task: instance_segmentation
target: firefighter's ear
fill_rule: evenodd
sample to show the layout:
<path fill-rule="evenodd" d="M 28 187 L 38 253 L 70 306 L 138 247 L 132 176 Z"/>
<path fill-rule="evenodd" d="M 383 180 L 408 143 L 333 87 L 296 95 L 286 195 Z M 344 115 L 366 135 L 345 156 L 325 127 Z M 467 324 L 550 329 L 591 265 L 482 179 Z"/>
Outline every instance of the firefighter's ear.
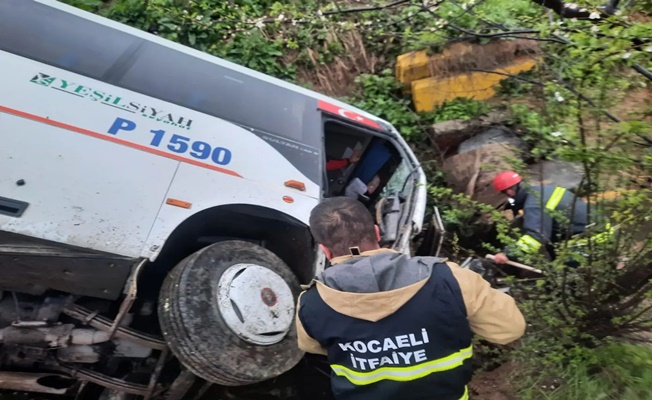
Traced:
<path fill-rule="evenodd" d="M 380 228 L 378 225 L 374 225 L 375 232 L 376 234 L 376 238 L 377 242 L 379 242 L 381 241 L 381 237 Z"/>
<path fill-rule="evenodd" d="M 331 250 L 322 244 L 319 244 L 319 246 L 324 253 L 327 259 L 330 260 L 333 258 Z"/>

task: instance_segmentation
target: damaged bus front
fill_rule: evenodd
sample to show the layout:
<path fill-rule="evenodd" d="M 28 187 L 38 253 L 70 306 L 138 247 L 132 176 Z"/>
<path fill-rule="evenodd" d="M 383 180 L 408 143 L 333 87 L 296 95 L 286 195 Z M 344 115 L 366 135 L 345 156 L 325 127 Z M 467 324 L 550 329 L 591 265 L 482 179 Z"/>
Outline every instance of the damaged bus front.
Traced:
<path fill-rule="evenodd" d="M 293 368 L 304 355 L 296 347 L 294 314 L 301 283 L 308 283 L 326 264 L 307 227 L 309 213 L 322 197 L 353 195 L 366 205 L 382 229 L 382 245 L 410 253 L 411 239 L 421 230 L 426 200 L 425 178 L 419 163 L 399 133 L 388 122 L 336 100 L 98 16 L 49 0 L 3 0 L 0 5 L 0 194 L 0 370 L 13 378 L 0 380 L 4 388 L 50 393 L 91 392 L 102 398 L 131 395 L 146 398 L 168 391 L 167 399 L 182 398 L 196 388 L 195 376 L 218 386 L 245 386 L 278 376 Z M 340 168 L 328 167 L 341 159 Z"/>

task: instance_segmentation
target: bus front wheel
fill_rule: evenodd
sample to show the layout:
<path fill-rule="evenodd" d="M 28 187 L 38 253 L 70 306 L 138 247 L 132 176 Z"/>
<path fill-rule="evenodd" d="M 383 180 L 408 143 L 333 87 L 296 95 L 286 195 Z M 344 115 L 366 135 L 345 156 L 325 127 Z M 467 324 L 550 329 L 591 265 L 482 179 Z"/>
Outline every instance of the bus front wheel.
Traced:
<path fill-rule="evenodd" d="M 210 382 L 227 386 L 240 386 L 260 382 L 277 376 L 289 370 L 299 362 L 303 354 L 297 347 L 297 340 L 294 322 L 296 299 L 300 290 L 299 282 L 287 265 L 273 253 L 262 247 L 243 241 L 226 241 L 213 244 L 194 253 L 180 262 L 165 279 L 160 293 L 158 314 L 163 334 L 171 350 L 183 365 L 200 378 Z"/>

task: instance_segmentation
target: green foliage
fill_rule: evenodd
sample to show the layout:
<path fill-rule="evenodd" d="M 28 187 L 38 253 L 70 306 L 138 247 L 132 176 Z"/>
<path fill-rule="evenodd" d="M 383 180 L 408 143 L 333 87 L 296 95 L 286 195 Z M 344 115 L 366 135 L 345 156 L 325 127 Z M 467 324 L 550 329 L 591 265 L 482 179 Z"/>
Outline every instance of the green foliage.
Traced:
<path fill-rule="evenodd" d="M 554 159 L 576 163 L 584 167 L 586 176 L 579 190 L 590 194 L 621 188 L 637 187 L 631 182 L 644 182 L 652 173 L 649 150 L 640 146 L 640 135 L 649 135 L 651 125 L 636 119 L 615 124 L 603 113 L 618 104 L 630 89 L 650 85 L 626 68 L 632 59 L 645 62 L 643 47 L 631 45 L 634 38 L 650 37 L 650 24 L 594 24 L 590 22 L 564 20 L 563 24 L 541 20 L 534 26 L 542 30 L 542 36 L 556 35 L 572 40 L 576 45 L 544 44 L 544 62 L 527 78 L 541 83 L 537 85 L 513 81 L 503 87 L 509 103 L 516 93 L 526 93 L 529 101 L 519 104 L 509 104 L 513 124 L 530 146 L 533 160 Z M 609 202 L 591 199 L 591 222 L 596 224 L 586 235 L 597 234 L 607 221 L 618 227 L 617 234 L 605 243 L 590 242 L 589 247 L 573 247 L 569 241 L 562 240 L 554 247 L 558 258 L 551 260 L 543 254 L 530 255 L 516 253 L 515 260 L 539 268 L 546 273 L 532 282 L 513 278 L 508 280 L 528 323 L 528 333 L 516 354 L 529 366 L 555 374 L 593 361 L 594 349 L 613 337 L 624 337 L 652 327 L 648 306 L 652 288 L 652 264 L 648 261 L 652 255 L 652 226 L 648 217 L 650 190 L 640 189 Z M 460 240 L 464 233 L 476 232 L 476 237 L 483 237 L 481 225 L 484 208 L 438 189 L 430 192 L 434 200 L 445 204 L 443 218 L 453 233 L 453 250 L 458 253 Z M 491 219 L 495 222 L 497 245 L 485 236 L 483 247 L 489 252 L 499 252 L 506 246 L 513 246 L 520 233 L 493 212 Z M 605 387 L 589 380 L 572 388 L 570 377 L 562 392 L 531 398 L 578 399 L 596 397 Z M 567 217 L 553 213 L 564 231 Z M 602 398 L 617 398 L 613 385 Z M 578 264 L 575 269 L 566 265 L 571 260 Z M 644 398 L 639 394 L 631 394 L 631 399 Z M 636 376 L 625 370 L 622 377 Z"/>
<path fill-rule="evenodd" d="M 643 13 L 647 13 L 648 15 L 652 13 L 652 2 L 646 1 L 642 1 L 640 2 L 636 2 L 634 5 L 635 10 Z"/>
<path fill-rule="evenodd" d="M 229 60 L 270 75 L 284 79 L 291 80 L 295 78 L 296 68 L 290 63 L 283 62 L 284 53 L 290 44 L 280 39 L 270 39 L 256 24 L 263 14 L 270 2 L 241 1 L 230 4 L 226 2 L 214 2 L 209 0 L 186 2 L 163 0 L 153 0 L 146 2 L 135 0 L 117 0 L 112 2 L 111 6 L 101 11 L 104 16 L 133 26 L 165 38 Z"/>
<path fill-rule="evenodd" d="M 426 118 L 434 122 L 440 122 L 452 120 L 468 120 L 476 118 L 484 114 L 489 111 L 491 107 L 486 103 L 470 99 L 459 98 L 454 100 L 446 102 L 432 111 L 424 114 Z"/>
<path fill-rule="evenodd" d="M 556 377 L 541 375 L 541 370 L 534 374 L 538 379 L 525 379 L 524 389 L 520 394 L 520 399 L 528 400 L 648 400 L 652 389 L 652 351 L 649 346 L 620 343 L 614 343 L 605 345 L 594 350 L 586 352 L 587 357 L 567 367 Z"/>
<path fill-rule="evenodd" d="M 510 99 L 528 97 L 526 96 L 531 95 L 534 88 L 533 84 L 528 83 L 514 79 L 503 79 L 497 89 L 498 94 L 507 98 Z M 532 71 L 525 71 L 516 76 L 523 79 L 536 80 Z"/>
<path fill-rule="evenodd" d="M 567 126 L 557 129 L 546 115 L 524 104 L 511 104 L 510 107 L 512 121 L 511 123 L 521 128 L 523 132 L 522 138 L 534 148 L 533 153 L 539 158 L 543 158 L 549 154 L 551 149 L 556 149 L 565 141 L 571 127 Z"/>
<path fill-rule="evenodd" d="M 501 25 L 510 28 L 519 28 L 530 25 L 532 23 L 539 20 L 545 11 L 538 7 L 533 7 L 531 0 L 520 0 L 510 1 L 509 7 L 505 7 L 505 3 L 500 0 L 486 0 L 473 9 L 477 17 L 473 19 L 481 22 L 481 18 L 490 21 L 495 21 Z"/>
<path fill-rule="evenodd" d="M 363 109 L 388 121 L 396 127 L 399 132 L 406 137 L 414 139 L 420 137 L 422 133 L 421 120 L 420 116 L 413 111 L 411 109 L 409 100 L 401 96 L 402 85 L 394 78 L 391 70 L 386 70 L 378 75 L 365 74 L 356 78 L 356 82 L 360 85 L 360 89 L 354 98 L 345 100 L 359 108 Z"/>
<path fill-rule="evenodd" d="M 75 7 L 82 9 L 86 11 L 95 12 L 103 5 L 103 0 L 69 0 L 65 2 Z"/>
<path fill-rule="evenodd" d="M 353 97 L 345 100 L 359 108 L 363 109 L 388 121 L 405 137 L 410 140 L 417 141 L 424 137 L 424 131 L 431 125 L 438 122 L 456 119 L 467 120 L 477 117 L 487 112 L 490 108 L 486 103 L 465 99 L 457 99 L 446 103 L 431 112 L 423 113 L 418 113 L 412 109 L 410 100 L 402 94 L 402 85 L 394 78 L 392 70 L 387 69 L 376 75 L 368 74 L 359 75 L 356 79 L 360 89 Z"/>
<path fill-rule="evenodd" d="M 631 20 L 626 12 L 603 21 L 549 18 L 547 11 L 530 0 L 445 0 L 424 9 L 420 0 L 387 9 L 341 14 L 338 10 L 353 7 L 340 2 L 251 0 L 214 1 L 210 0 L 65 0 L 66 3 L 288 81 L 297 81 L 298 72 L 317 70 L 321 67 L 343 65 L 343 69 L 362 71 L 347 102 L 389 121 L 413 144 L 425 143 L 425 130 L 434 123 L 454 119 L 472 119 L 489 111 L 488 104 L 462 99 L 448 102 L 432 112 L 418 114 L 392 72 L 396 56 L 414 50 L 439 51 L 452 41 L 469 40 L 482 43 L 489 39 L 472 36 L 473 31 L 488 35 L 524 28 L 539 31 L 530 37 L 545 40 L 541 42 L 542 61 L 535 72 L 520 75 L 537 84 L 503 80 L 499 92 L 508 103 L 518 97 L 530 100 L 522 104 L 509 104 L 513 125 L 530 146 L 532 160 L 557 159 L 581 164 L 587 173 L 581 189 L 589 194 L 611 189 L 636 188 L 652 175 L 652 154 L 639 145 L 641 135 L 650 135 L 651 127 L 642 120 L 651 112 L 645 109 L 621 124 L 613 124 L 603 113 L 619 104 L 629 89 L 647 87 L 651 84 L 628 68 L 635 62 L 651 69 L 652 23 Z M 623 345 L 602 346 L 610 337 L 627 335 L 650 327 L 650 316 L 642 311 L 642 305 L 650 301 L 652 237 L 640 231 L 642 225 L 651 231 L 649 191 L 640 190 L 610 202 L 592 201 L 592 221 L 602 222 L 606 218 L 619 227 L 618 234 L 608 242 L 589 246 L 581 252 L 562 241 L 556 246 L 558 257 L 554 262 L 541 255 L 521 255 L 520 261 L 534 265 L 546 272 L 536 281 L 509 280 L 529 324 L 528 333 L 516 355 L 530 365 L 559 375 L 563 388 L 552 391 L 533 386 L 522 399 L 643 399 L 651 385 L 649 352 Z M 454 256 L 471 251 L 497 252 L 514 243 L 519 234 L 500 212 L 442 186 L 441 171 L 431 170 L 430 204 L 438 206 L 450 236 L 449 248 Z M 630 11 L 651 13 L 650 2 L 641 1 L 631 6 Z M 604 0 L 586 0 L 579 3 L 592 9 Z M 570 270 L 564 263 L 574 258 L 580 266 Z M 628 263 L 625 269 L 614 268 L 623 259 Z M 362 67 L 355 62 L 359 57 L 368 61 Z M 616 397 L 618 387 L 623 388 L 623 397 Z"/>
<path fill-rule="evenodd" d="M 442 219 L 448 230 L 456 231 L 465 236 L 470 236 L 474 234 L 475 230 L 473 226 L 477 221 L 480 214 L 492 211 L 492 207 L 475 202 L 465 195 L 461 193 L 455 193 L 451 188 L 437 187 L 430 187 L 429 192 L 431 197 L 440 208 Z"/>
<path fill-rule="evenodd" d="M 534 6 L 531 0 L 514 0 L 509 2 L 508 8 L 503 0 L 488 0 L 481 3 L 478 7 L 474 8 L 475 13 L 477 16 L 476 20 L 480 18 L 490 21 L 494 21 L 509 29 L 520 29 L 540 23 L 545 16 L 546 11 L 543 8 Z"/>
<path fill-rule="evenodd" d="M 237 61 L 240 64 L 247 67 L 269 75 L 288 80 L 292 80 L 296 75 L 296 69 L 294 65 L 290 64 L 284 64 L 280 61 L 283 57 L 284 51 L 282 42 L 278 41 L 271 42 L 265 38 L 260 31 L 254 31 L 247 37 L 238 36 L 231 41 L 217 53 L 225 59 Z"/>
<path fill-rule="evenodd" d="M 519 350 L 524 358 L 538 367 L 551 371 L 582 361 L 591 354 L 590 350 L 611 337 L 627 335 L 652 328 L 652 320 L 646 309 L 646 299 L 651 297 L 652 281 L 640 278 L 651 276 L 649 258 L 652 254 L 652 234 L 639 232 L 642 222 L 640 218 L 650 206 L 649 191 L 630 192 L 615 201 L 591 201 L 593 227 L 589 228 L 584 237 L 590 238 L 604 231 L 604 226 L 608 222 L 617 229 L 605 242 L 590 239 L 586 245 L 577 245 L 570 241 L 563 240 L 555 245 L 556 258 L 551 261 L 543 254 L 525 254 L 516 252 L 517 261 L 536 266 L 544 271 L 544 276 L 534 283 L 514 281 L 513 291 L 528 322 L 528 336 Z M 517 235 L 507 229 L 498 229 L 502 232 L 500 237 L 505 245 L 513 245 Z M 568 228 L 568 218 L 558 213 L 553 213 L 563 232 Z M 621 261 L 626 268 L 618 268 Z M 488 245 L 489 250 L 500 251 Z M 572 260 L 576 266 L 568 266 Z M 532 354 L 537 354 L 538 358 L 532 358 Z"/>
<path fill-rule="evenodd" d="M 463 249 L 465 253 L 472 253 L 482 248 L 471 249 L 467 248 L 464 249 L 460 248 L 460 242 L 467 243 L 469 238 L 475 238 L 491 229 L 491 224 L 496 224 L 500 226 L 508 226 L 509 224 L 505 217 L 490 205 L 484 204 L 473 200 L 463 193 L 456 193 L 450 188 L 431 185 L 428 189 L 432 205 L 438 207 L 448 235 L 450 236 L 452 244 L 452 252 L 455 257 L 459 257 Z M 476 242 L 476 239 L 471 239 Z"/>

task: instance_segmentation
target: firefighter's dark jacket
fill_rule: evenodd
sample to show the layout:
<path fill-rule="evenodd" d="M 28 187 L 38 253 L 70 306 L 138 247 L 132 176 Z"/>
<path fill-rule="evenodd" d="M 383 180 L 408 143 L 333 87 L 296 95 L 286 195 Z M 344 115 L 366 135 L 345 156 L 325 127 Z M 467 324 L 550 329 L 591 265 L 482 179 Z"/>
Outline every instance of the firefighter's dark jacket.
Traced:
<path fill-rule="evenodd" d="M 559 235 L 565 233 L 566 227 L 560 227 L 555 217 L 562 216 L 570 223 L 570 234 L 573 235 L 584 232 L 588 223 L 588 206 L 581 198 L 577 197 L 570 191 L 564 188 L 555 186 L 527 185 L 518 190 L 512 209 L 515 215 L 522 210 L 523 214 L 523 221 L 522 234 L 517 243 L 517 247 L 528 254 L 538 251 L 540 247 L 556 242 Z M 504 250 L 508 254 L 513 253 L 512 248 L 508 248 Z"/>
<path fill-rule="evenodd" d="M 494 343 L 507 344 L 521 337 L 525 329 L 525 321 L 513 298 L 492 288 L 479 274 L 433 257 L 409 257 L 386 248 L 331 260 L 332 267 L 327 269 L 309 285 L 299 298 L 296 321 L 299 347 L 306 352 L 327 355 L 332 369 L 331 385 L 337 400 L 431 399 L 454 400 L 469 398 L 466 386 L 471 377 L 472 332 Z"/>

